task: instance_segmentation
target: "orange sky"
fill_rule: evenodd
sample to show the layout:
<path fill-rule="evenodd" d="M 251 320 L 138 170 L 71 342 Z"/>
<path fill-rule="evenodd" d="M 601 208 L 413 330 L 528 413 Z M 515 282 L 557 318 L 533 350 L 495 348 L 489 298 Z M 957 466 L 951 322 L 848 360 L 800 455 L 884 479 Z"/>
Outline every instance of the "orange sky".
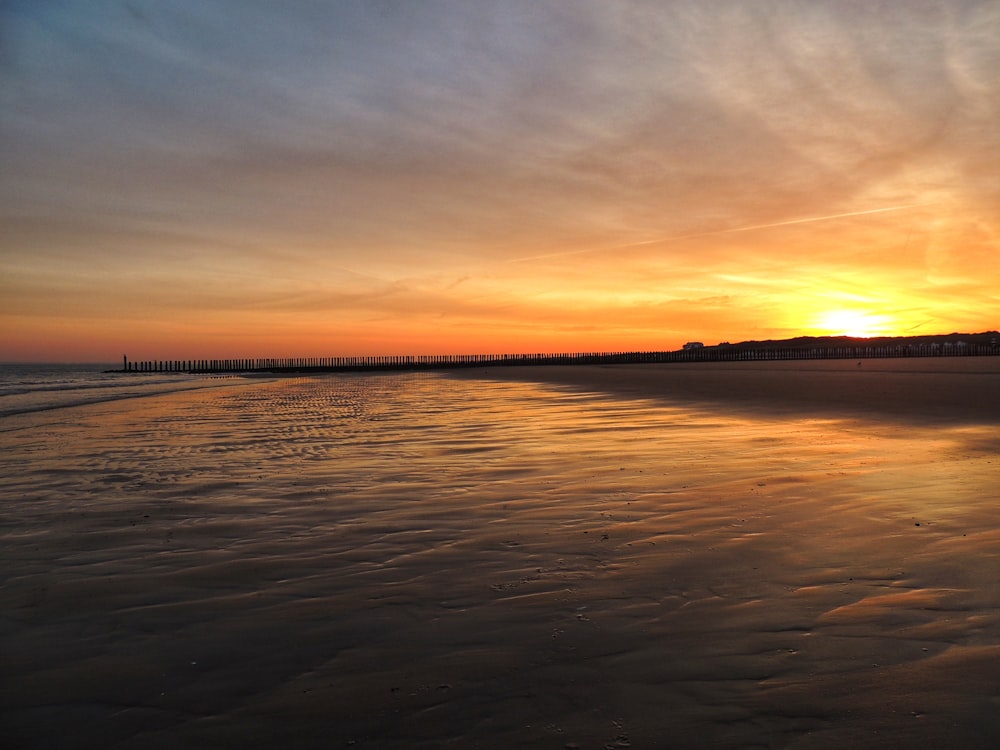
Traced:
<path fill-rule="evenodd" d="M 0 13 L 0 361 L 103 361 L 173 358 L 676 349 L 689 339 L 713 343 L 814 334 L 894 335 L 1000 329 L 1000 5 L 994 1 L 831 2 L 469 2 L 282 4 L 136 1 L 116 4 L 5 3 Z"/>

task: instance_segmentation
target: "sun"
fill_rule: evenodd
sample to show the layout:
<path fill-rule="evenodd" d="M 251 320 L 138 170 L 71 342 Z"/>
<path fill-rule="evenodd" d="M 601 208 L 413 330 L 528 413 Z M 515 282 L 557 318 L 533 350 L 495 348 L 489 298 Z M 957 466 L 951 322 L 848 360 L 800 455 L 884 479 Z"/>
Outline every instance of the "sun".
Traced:
<path fill-rule="evenodd" d="M 849 309 L 827 310 L 819 315 L 816 326 L 825 335 L 841 335 L 853 337 L 870 337 L 878 335 L 885 330 L 885 317 L 863 311 Z"/>

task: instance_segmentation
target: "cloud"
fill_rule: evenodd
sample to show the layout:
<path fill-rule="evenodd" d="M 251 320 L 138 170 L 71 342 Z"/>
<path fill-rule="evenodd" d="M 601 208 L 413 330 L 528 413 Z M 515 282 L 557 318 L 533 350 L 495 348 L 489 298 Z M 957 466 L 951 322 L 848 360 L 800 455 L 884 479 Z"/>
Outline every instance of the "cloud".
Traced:
<path fill-rule="evenodd" d="M 512 331 L 530 327 L 539 289 L 552 289 L 585 329 L 596 317 L 587 307 L 631 319 L 598 300 L 664 298 L 698 311 L 697 298 L 728 294 L 723 278 L 794 279 L 805 289 L 815 266 L 834 273 L 866 268 L 874 279 L 895 278 L 916 296 L 927 278 L 939 285 L 996 281 L 1000 209 L 1000 72 L 996 54 L 1000 8 L 987 0 L 693 2 L 425 2 L 267 3 L 132 0 L 124 4 L 6 3 L 0 11 L 0 218 L 7 291 L 43 293 L 47 283 L 78 309 L 126 282 L 165 287 L 163 309 L 219 309 L 240 303 L 219 279 L 240 279 L 248 304 L 312 315 L 331 310 L 420 317 L 425 307 L 445 314 L 493 297 Z M 775 313 L 743 299 L 747 317 Z"/>

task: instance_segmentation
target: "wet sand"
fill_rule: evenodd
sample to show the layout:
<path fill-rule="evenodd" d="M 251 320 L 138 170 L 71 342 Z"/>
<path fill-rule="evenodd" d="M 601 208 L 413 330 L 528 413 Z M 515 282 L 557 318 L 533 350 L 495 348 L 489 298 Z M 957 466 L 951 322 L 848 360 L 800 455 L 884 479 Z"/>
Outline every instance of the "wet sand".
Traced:
<path fill-rule="evenodd" d="M 882 419 L 893 419 L 924 424 L 935 422 L 977 422 L 1000 423 L 1000 356 L 840 360 L 769 361 L 718 363 L 680 363 L 665 365 L 614 365 L 610 366 L 493 368 L 475 371 L 473 376 L 556 383 L 638 397 L 666 398 L 704 404 L 713 409 L 718 403 L 731 410 L 750 410 L 770 415 L 802 413 Z"/>
<path fill-rule="evenodd" d="M 560 368 L 446 375 L 339 376 L 264 382 L 7 418 L 0 423 L 0 613 L 0 721 L 13 748 L 322 747 L 993 748 L 1000 742 L 1000 484 L 995 360 L 978 358 L 970 371 L 899 370 L 866 360 L 861 368 L 808 371 L 818 363 L 755 363 L 745 372 L 619 368 Z M 901 407 L 931 386 L 943 407 L 909 413 Z"/>

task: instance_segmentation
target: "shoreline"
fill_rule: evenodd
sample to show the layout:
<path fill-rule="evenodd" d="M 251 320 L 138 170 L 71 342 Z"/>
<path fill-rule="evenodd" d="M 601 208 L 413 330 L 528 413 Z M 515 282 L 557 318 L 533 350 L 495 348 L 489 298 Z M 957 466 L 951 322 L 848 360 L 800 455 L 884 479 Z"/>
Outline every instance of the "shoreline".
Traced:
<path fill-rule="evenodd" d="M 721 408 L 753 417 L 780 417 L 815 416 L 844 419 L 891 420 L 925 425 L 944 424 L 1000 424 L 1000 357 L 925 357 L 854 360 L 783 360 L 720 362 L 491 366 L 422 371 L 287 372 L 210 375 L 145 392 L 128 393 L 128 398 L 157 396 L 176 391 L 197 390 L 293 379 L 420 375 L 448 380 L 486 380 L 511 383 L 536 383 L 560 386 L 586 392 L 697 406 L 713 410 Z M 122 400 L 124 395 L 96 399 L 87 391 L 88 398 L 44 406 L 45 411 Z M 35 404 L 4 414 L 2 418 L 26 417 L 41 409 Z"/>

